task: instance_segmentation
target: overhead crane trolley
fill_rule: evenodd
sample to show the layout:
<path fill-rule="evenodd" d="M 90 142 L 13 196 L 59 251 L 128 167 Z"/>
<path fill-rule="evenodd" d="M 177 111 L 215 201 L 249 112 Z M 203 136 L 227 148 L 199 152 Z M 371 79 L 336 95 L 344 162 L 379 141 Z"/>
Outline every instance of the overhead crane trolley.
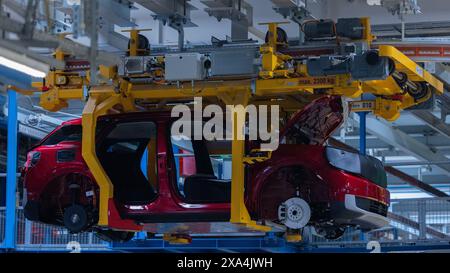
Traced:
<path fill-rule="evenodd" d="M 55 57 L 66 62 L 66 70 L 51 70 L 43 82 L 35 83 L 33 92 L 39 92 L 41 106 L 50 111 L 57 111 L 68 106 L 67 100 L 87 100 L 82 116 L 82 156 L 93 175 L 100 189 L 100 196 L 98 225 L 106 227 L 121 219 L 113 203 L 113 186 L 96 154 L 95 133 L 99 117 L 112 112 L 126 112 L 145 111 L 144 102 L 161 106 L 165 103 L 191 100 L 195 97 L 202 97 L 206 100 L 217 98 L 226 105 L 247 105 L 251 103 L 281 104 L 286 112 L 295 112 L 304 105 L 287 100 L 280 100 L 283 96 L 314 95 L 337 95 L 355 99 L 351 105 L 355 111 L 372 111 L 377 116 L 394 121 L 402 110 L 426 101 L 435 93 L 443 93 L 443 83 L 392 46 L 380 44 L 376 50 L 370 48 L 375 37 L 371 34 L 369 18 L 339 19 L 328 32 L 314 25 L 305 25 L 306 45 L 289 46 L 286 34 L 278 23 L 268 23 L 266 42 L 258 48 L 249 44 L 187 49 L 181 52 L 151 52 L 149 41 L 136 30 L 131 30 L 129 50 L 120 63 L 112 67 L 99 66 L 99 73 L 104 80 L 95 86 L 90 86 L 89 75 L 84 68 L 86 64 L 57 49 Z M 234 138 L 232 143 L 231 222 L 267 232 L 272 229 L 251 219 L 244 202 L 244 176 L 246 165 L 267 160 L 271 154 L 255 152 L 245 155 L 245 141 Z M 363 94 L 375 95 L 374 101 L 356 101 Z M 138 230 L 143 228 L 130 223 L 129 229 Z M 233 120 L 237 121 L 239 109 L 233 113 Z M 242 131 L 235 122 L 234 132 Z M 324 47 L 332 53 L 322 54 Z M 321 24 L 321 20 L 307 24 Z M 260 60 L 260 64 L 255 64 L 255 59 Z"/>

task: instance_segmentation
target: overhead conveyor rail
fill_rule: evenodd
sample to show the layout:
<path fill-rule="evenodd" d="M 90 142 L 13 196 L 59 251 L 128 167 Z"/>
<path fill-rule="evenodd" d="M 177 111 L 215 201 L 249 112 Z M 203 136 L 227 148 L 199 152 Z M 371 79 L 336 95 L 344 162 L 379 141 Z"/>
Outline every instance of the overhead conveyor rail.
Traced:
<path fill-rule="evenodd" d="M 200 78 L 167 80 L 169 73 L 177 74 L 167 68 L 168 53 L 147 60 L 152 64 L 152 69 L 134 74 L 129 71 L 127 75 L 120 75 L 120 66 L 100 66 L 99 72 L 105 80 L 104 84 L 90 86 L 89 73 L 61 70 L 50 71 L 43 83 L 36 83 L 34 92 L 40 93 L 42 107 L 50 111 L 58 111 L 68 106 L 67 101 L 72 99 L 87 100 L 82 117 L 83 130 L 82 147 L 82 154 L 100 189 L 99 226 L 111 226 L 120 219 L 113 201 L 113 185 L 96 155 L 95 135 L 98 118 L 112 111 L 119 112 L 131 112 L 142 111 L 137 101 L 164 105 L 170 102 L 189 101 L 197 97 L 214 100 L 219 99 L 224 105 L 239 105 L 246 106 L 253 103 L 273 104 L 274 100 L 283 103 L 281 97 L 293 95 L 321 95 L 325 94 L 356 98 L 367 93 L 376 95 L 374 114 L 389 120 L 395 120 L 402 110 L 421 103 L 429 99 L 433 93 L 442 94 L 444 85 L 433 76 L 398 50 L 389 45 L 380 45 L 378 51 L 367 50 L 357 51 L 350 56 L 343 54 L 339 56 L 319 56 L 323 59 L 318 61 L 317 56 L 299 59 L 281 51 L 287 44 L 277 23 L 269 23 L 267 41 L 260 48 L 259 59 L 261 63 L 257 76 L 237 75 L 220 78 L 209 78 L 202 76 Z M 243 131 L 244 124 L 239 124 L 239 117 L 246 108 L 235 108 L 232 114 L 234 123 L 232 149 L 231 222 L 264 231 L 272 229 L 252 220 L 244 203 L 244 186 L 246 153 L 244 140 L 239 140 L 238 134 Z M 148 56 L 140 53 L 144 50 L 138 47 L 140 37 L 136 29 L 130 42 L 129 55 L 124 58 L 125 63 L 133 59 L 138 61 L 145 60 Z M 370 21 L 363 17 L 358 23 L 364 25 L 366 31 L 362 37 L 351 41 L 366 49 L 370 47 L 373 37 L 370 31 Z M 55 57 L 62 62 L 67 56 L 59 49 Z M 343 70 L 335 62 L 344 59 L 344 67 L 351 67 Z M 128 220 L 130 228 L 139 230 L 144 227 L 135 225 Z M 299 102 L 297 110 L 303 106 Z M 211 61 L 206 67 L 215 64 Z M 296 110 L 294 105 L 290 111 Z M 212 48 L 210 55 L 215 52 Z M 186 70 L 191 68 L 181 67 Z M 188 55 L 176 55 L 182 57 Z"/>

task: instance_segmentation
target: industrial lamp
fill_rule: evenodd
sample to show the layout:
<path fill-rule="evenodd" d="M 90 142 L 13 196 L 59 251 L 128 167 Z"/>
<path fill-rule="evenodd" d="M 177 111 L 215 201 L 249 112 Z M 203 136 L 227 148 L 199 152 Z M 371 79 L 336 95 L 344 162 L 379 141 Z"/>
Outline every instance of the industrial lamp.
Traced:
<path fill-rule="evenodd" d="M 19 49 L 14 49 L 6 46 L 2 43 L 0 46 L 0 65 L 2 65 L 9 68 L 37 78 L 44 78 L 51 67 L 48 63 L 41 59 L 46 58 L 43 56 L 35 56 L 29 52 L 23 52 Z"/>

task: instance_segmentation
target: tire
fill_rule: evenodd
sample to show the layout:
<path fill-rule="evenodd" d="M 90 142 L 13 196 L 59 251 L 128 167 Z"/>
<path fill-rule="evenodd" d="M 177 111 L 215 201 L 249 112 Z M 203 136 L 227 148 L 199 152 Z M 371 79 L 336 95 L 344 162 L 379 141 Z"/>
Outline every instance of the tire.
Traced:
<path fill-rule="evenodd" d="M 88 226 L 90 221 L 89 220 L 89 214 L 84 207 L 80 205 L 75 204 L 66 208 L 64 212 L 63 218 L 64 226 L 72 233 L 79 233 L 87 229 Z"/>

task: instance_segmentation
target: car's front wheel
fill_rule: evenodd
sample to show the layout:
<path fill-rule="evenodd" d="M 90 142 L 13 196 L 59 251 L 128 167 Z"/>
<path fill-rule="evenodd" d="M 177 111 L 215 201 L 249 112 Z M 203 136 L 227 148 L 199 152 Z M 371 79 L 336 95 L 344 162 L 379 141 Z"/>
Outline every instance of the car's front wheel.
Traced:
<path fill-rule="evenodd" d="M 278 220 L 288 228 L 290 229 L 297 230 L 304 228 L 308 224 L 311 217 L 311 210 L 309 205 L 304 199 L 297 197 L 293 197 L 280 204 L 278 211 Z"/>

